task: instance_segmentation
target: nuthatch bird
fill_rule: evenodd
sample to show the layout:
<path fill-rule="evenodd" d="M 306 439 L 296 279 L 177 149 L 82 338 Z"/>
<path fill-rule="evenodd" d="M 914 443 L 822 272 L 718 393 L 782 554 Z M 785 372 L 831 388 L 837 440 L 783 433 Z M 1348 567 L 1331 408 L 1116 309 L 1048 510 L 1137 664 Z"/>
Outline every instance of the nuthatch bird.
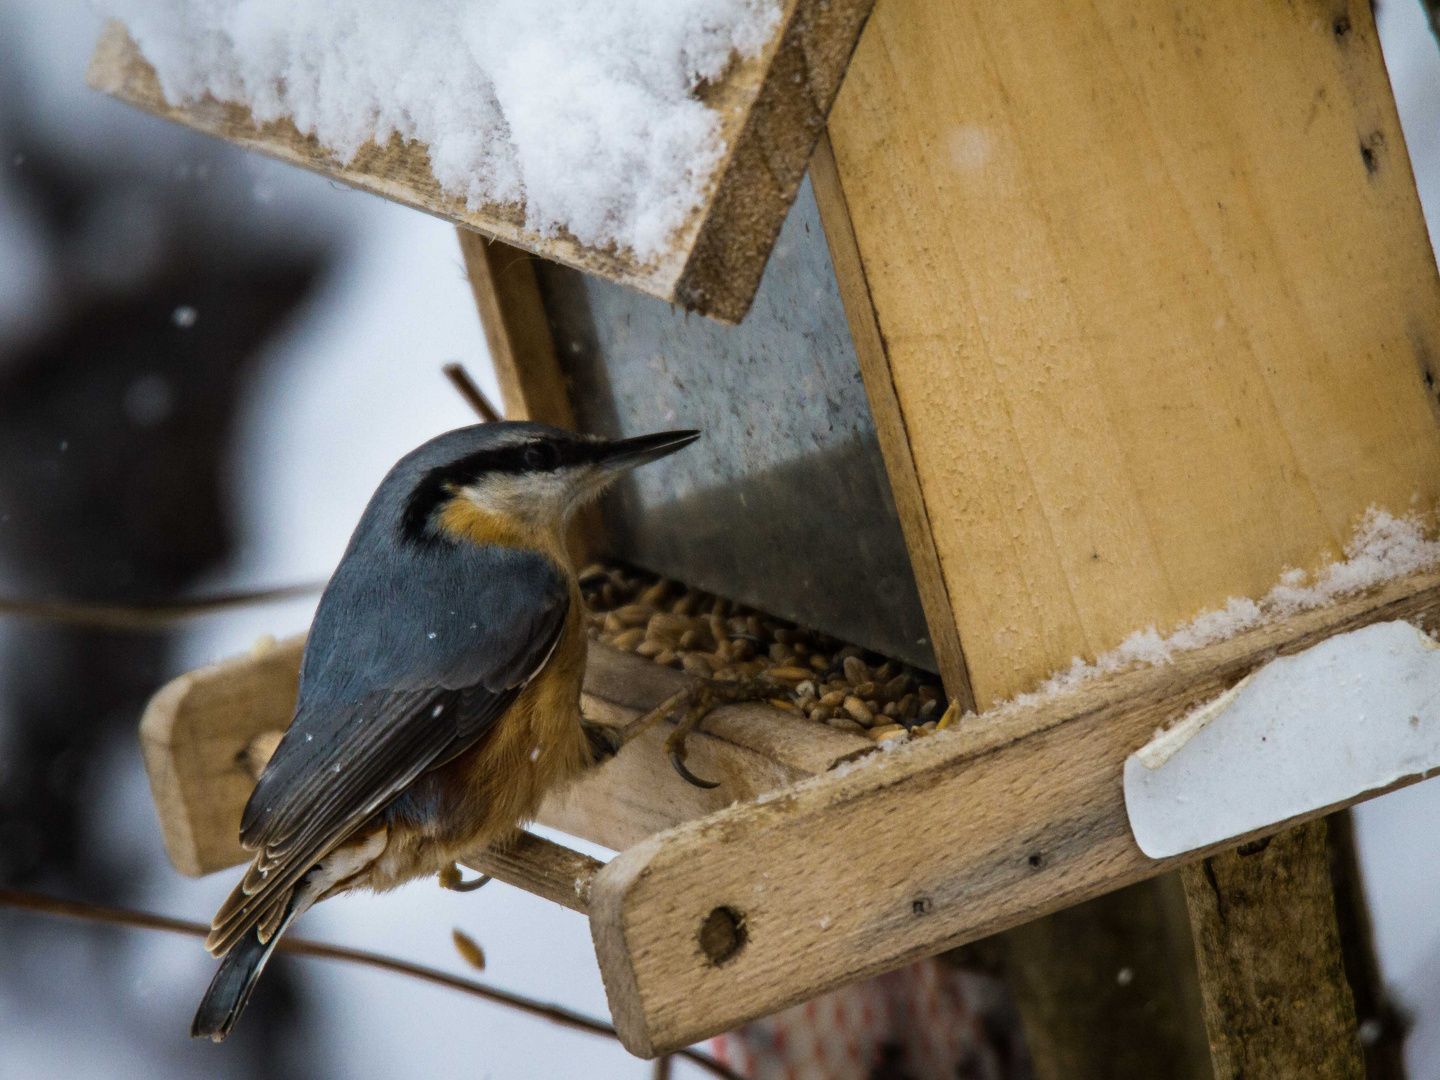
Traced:
<path fill-rule="evenodd" d="M 582 597 L 562 539 L 568 517 L 626 470 L 673 453 L 700 437 L 698 431 L 670 431 L 611 442 L 535 423 L 494 423 L 454 430 L 401 458 L 374 493 L 319 603 L 305 647 L 295 717 L 262 774 L 244 812 L 240 836 L 256 858 L 214 918 L 205 946 L 223 960 L 194 1016 L 192 1035 L 221 1040 L 231 1031 L 276 944 L 293 920 L 316 902 L 353 888 L 387 890 L 422 876 L 454 874 L 456 858 L 504 838 L 536 812 L 544 795 L 619 749 L 615 732 L 583 721 L 579 702 L 587 648 Z"/>

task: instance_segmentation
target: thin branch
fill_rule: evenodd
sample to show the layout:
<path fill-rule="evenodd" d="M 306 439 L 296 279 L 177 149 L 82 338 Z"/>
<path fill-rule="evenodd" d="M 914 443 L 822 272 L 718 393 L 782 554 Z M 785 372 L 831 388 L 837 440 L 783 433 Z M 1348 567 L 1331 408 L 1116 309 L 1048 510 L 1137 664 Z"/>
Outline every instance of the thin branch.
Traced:
<path fill-rule="evenodd" d="M 444 365 L 441 369 L 455 388 L 485 423 L 493 423 L 503 419 L 502 415 L 493 405 L 470 376 L 462 364 L 457 362 Z"/>
<path fill-rule="evenodd" d="M 280 951 L 354 963 L 397 973 L 467 993 L 539 1017 L 555 1024 L 619 1041 L 613 1026 L 569 1010 L 406 961 L 376 953 L 287 936 L 277 943 Z M 79 920 L 175 933 L 204 939 L 211 929 L 206 924 L 143 912 L 51 897 L 21 890 L 0 887 L 0 907 L 8 907 Z M 675 1053 L 723 1080 L 745 1080 L 741 1076 L 710 1056 L 686 1048 Z"/>
<path fill-rule="evenodd" d="M 96 630 L 147 631 L 162 629 L 183 620 L 241 607 L 273 603 L 317 594 L 325 588 L 325 582 L 312 582 L 268 589 L 221 593 L 203 597 L 185 598 L 153 604 L 103 605 L 54 600 L 34 600 L 0 597 L 0 616 L 19 617 Z"/>

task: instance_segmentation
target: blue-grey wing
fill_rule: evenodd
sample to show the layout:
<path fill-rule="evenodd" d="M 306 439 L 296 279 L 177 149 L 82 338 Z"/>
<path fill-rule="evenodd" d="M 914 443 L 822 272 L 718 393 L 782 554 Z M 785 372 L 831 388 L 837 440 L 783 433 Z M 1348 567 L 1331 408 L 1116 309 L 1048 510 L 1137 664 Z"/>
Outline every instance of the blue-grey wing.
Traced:
<path fill-rule="evenodd" d="M 545 665 L 562 633 L 570 603 L 568 585 L 559 568 L 538 552 L 448 543 L 380 560 L 346 556 L 323 596 L 307 642 L 295 719 L 257 784 L 242 820 L 241 841 L 275 864 L 304 860 L 312 850 L 341 840 L 409 786 L 420 774 L 472 746 L 503 714 L 523 686 Z"/>

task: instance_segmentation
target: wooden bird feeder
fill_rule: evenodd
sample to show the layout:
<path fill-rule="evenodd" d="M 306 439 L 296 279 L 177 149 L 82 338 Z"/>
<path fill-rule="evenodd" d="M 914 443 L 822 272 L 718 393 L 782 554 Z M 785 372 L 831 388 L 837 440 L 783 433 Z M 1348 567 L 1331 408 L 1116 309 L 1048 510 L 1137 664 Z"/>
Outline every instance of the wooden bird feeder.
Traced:
<path fill-rule="evenodd" d="M 656 730 L 543 811 L 542 821 L 622 852 L 604 867 L 532 838 L 507 853 L 477 852 L 470 864 L 588 914 L 616 1026 L 630 1051 L 652 1057 L 861 979 L 1277 833 L 1423 774 L 1436 763 L 1174 855 L 1146 856 L 1127 816 L 1124 763 L 1155 734 L 1275 660 L 1380 621 L 1440 626 L 1440 574 L 1416 573 L 1243 629 L 1155 665 L 1113 670 L 1054 694 L 1020 698 L 1077 657 L 1095 659 L 1146 627 L 1173 628 L 1234 598 L 1263 598 L 1289 569 L 1314 572 L 1339 557 L 1369 509 L 1432 515 L 1440 492 L 1440 285 L 1368 3 L 1358 0 L 1263 5 L 882 0 L 860 34 L 867 4 L 788 4 L 785 29 L 736 95 L 736 149 L 711 206 L 672 263 L 653 273 L 526 235 L 497 217 L 469 216 L 426 195 L 416 152 L 394 148 L 335 177 L 459 221 L 463 248 L 508 415 L 614 434 L 685 424 L 707 429 L 706 449 L 621 492 L 596 543 L 632 562 L 936 671 L 968 717 L 942 734 L 877 754 L 874 742 L 759 704 L 719 709 L 696 737 L 691 764 L 725 783 L 703 792 L 673 776 Z M 177 679 L 152 701 L 141 734 L 170 855 L 183 873 L 204 874 L 242 861 L 235 828 L 251 782 L 245 749 L 290 720 L 300 644 L 295 642 Z M 127 38 L 110 30 L 95 57 L 95 81 L 126 101 L 315 168 L 316 150 L 277 124 L 254 132 L 231 108 L 169 110 Z M 583 705 L 587 715 L 619 723 L 662 701 L 687 676 L 638 657 L 594 646 Z M 1339 1071 L 1306 1073 L 1272 1061 L 1270 1075 L 1353 1075 L 1354 1011 L 1340 991 L 1313 1031 L 1301 999 L 1283 1021 Z M 1219 1002 L 1227 955 L 1192 889 L 1212 1050 L 1222 1056 L 1244 1026 Z M 734 205 L 756 191 L 745 154 L 773 146 L 753 228 L 731 246 Z M 804 109 L 765 105 L 792 92 L 778 72 L 813 55 Z M 737 320 L 755 296 L 752 314 L 736 329 L 685 317 L 665 300 Z M 1344 976 L 1295 954 L 1296 985 Z"/>

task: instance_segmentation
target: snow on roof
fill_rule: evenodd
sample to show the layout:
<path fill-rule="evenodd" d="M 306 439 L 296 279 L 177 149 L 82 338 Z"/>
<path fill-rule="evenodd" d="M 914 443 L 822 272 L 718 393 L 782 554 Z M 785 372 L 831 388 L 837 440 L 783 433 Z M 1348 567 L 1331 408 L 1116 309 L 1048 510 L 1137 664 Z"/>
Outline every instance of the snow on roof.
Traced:
<path fill-rule="evenodd" d="M 546 236 L 567 231 L 585 245 L 628 247 L 642 262 L 662 253 L 672 233 L 700 206 L 723 155 L 719 114 L 694 96 L 701 83 L 720 79 L 735 55 L 747 59 L 760 53 L 779 23 L 782 0 L 353 0 L 94 0 L 101 12 L 124 22 L 173 106 L 211 97 L 245 105 L 260 123 L 287 117 L 347 162 L 371 139 L 383 145 L 393 134 L 428 145 L 434 175 L 444 190 L 477 210 L 486 203 L 523 205 L 527 227 Z"/>

